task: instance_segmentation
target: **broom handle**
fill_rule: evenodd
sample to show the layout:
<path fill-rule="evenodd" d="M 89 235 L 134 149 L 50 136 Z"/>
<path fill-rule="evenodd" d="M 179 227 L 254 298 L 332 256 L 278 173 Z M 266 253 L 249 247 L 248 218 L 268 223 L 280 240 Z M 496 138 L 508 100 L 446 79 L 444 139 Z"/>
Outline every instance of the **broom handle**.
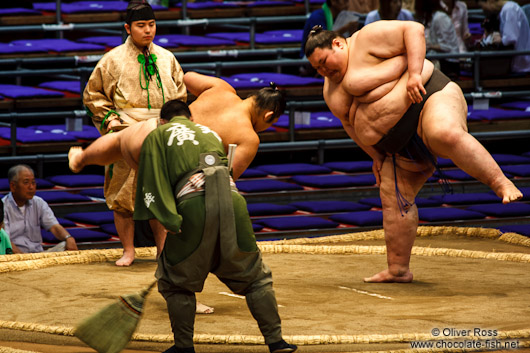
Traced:
<path fill-rule="evenodd" d="M 143 297 L 147 296 L 147 295 L 155 285 L 157 282 L 157 280 L 155 280 L 151 283 L 145 288 L 141 291 L 140 290 L 140 295 Z"/>

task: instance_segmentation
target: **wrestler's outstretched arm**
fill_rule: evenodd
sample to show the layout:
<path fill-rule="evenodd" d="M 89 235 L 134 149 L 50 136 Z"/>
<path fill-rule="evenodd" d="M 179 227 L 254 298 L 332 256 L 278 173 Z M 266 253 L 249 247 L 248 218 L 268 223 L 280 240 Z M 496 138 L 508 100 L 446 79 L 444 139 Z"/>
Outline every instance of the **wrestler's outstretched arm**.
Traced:
<path fill-rule="evenodd" d="M 197 97 L 205 91 L 212 88 L 220 88 L 225 89 L 231 91 L 235 93 L 235 89 L 229 84 L 225 81 L 219 78 L 211 76 L 204 75 L 194 72 L 189 71 L 184 76 L 184 82 L 189 92 Z"/>

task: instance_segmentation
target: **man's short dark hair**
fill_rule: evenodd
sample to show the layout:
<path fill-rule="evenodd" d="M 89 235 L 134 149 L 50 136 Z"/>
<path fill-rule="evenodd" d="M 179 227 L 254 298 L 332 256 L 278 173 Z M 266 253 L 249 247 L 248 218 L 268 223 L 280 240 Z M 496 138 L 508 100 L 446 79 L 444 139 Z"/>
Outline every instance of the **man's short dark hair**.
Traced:
<path fill-rule="evenodd" d="M 305 44 L 305 54 L 308 59 L 313 53 L 316 48 L 324 49 L 331 49 L 332 47 L 333 40 L 338 37 L 343 38 L 341 35 L 333 31 L 328 30 L 324 30 L 320 25 L 313 27 L 308 36 L 307 40 Z"/>
<path fill-rule="evenodd" d="M 183 116 L 189 119 L 191 117 L 191 113 L 187 104 L 179 100 L 175 99 L 167 102 L 162 106 L 160 114 L 161 119 L 169 121 L 176 116 Z"/>
<path fill-rule="evenodd" d="M 270 118 L 270 122 L 283 114 L 285 110 L 286 104 L 283 92 L 277 89 L 275 84 L 271 82 L 270 87 L 266 87 L 261 89 L 257 92 L 249 96 L 254 97 L 255 101 L 256 107 L 260 112 L 264 110 L 273 112 L 273 116 Z"/>

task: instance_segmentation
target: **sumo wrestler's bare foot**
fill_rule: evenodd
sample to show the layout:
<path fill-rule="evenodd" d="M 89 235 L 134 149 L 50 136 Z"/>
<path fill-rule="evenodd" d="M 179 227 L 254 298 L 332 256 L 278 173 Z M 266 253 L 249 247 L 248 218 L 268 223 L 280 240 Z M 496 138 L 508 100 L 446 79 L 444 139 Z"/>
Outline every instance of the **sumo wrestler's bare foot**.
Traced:
<path fill-rule="evenodd" d="M 214 308 L 203 304 L 198 301 L 196 303 L 196 313 L 199 314 L 213 314 L 214 312 Z"/>
<path fill-rule="evenodd" d="M 69 167 L 74 173 L 78 173 L 84 168 L 81 164 L 81 155 L 83 151 L 82 147 L 78 146 L 73 146 L 75 147 L 71 147 L 68 153 Z"/>
<path fill-rule="evenodd" d="M 116 266 L 124 267 L 132 265 L 132 262 L 133 264 L 135 257 L 135 253 L 133 248 L 133 251 L 124 251 L 123 255 L 120 259 L 115 262 Z"/>
<path fill-rule="evenodd" d="M 408 283 L 412 282 L 413 278 L 413 274 L 408 270 L 403 273 L 404 274 L 394 275 L 387 269 L 382 271 L 371 277 L 364 278 L 364 282 L 371 283 Z"/>
<path fill-rule="evenodd" d="M 499 186 L 493 189 L 496 194 L 502 199 L 502 203 L 505 204 L 521 199 L 524 196 L 521 192 L 510 180 L 506 179 L 506 180 L 502 182 Z"/>

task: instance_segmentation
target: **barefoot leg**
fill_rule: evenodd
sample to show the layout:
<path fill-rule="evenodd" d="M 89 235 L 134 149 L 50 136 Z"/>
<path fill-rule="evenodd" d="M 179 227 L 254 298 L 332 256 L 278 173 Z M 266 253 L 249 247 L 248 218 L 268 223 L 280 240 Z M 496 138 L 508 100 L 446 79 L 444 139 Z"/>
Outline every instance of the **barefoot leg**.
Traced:
<path fill-rule="evenodd" d="M 501 198 L 503 203 L 508 203 L 522 198 L 522 194 L 517 188 L 504 174 L 496 162 L 480 142 L 467 132 L 467 107 L 466 102 L 459 87 L 453 83 L 449 83 L 443 90 L 434 94 L 425 104 L 420 122 L 420 127 L 418 132 L 429 149 L 436 155 L 450 159 L 460 168 L 467 173 L 488 186 Z"/>
<path fill-rule="evenodd" d="M 116 261 L 116 266 L 130 266 L 133 262 L 135 257 L 134 240 L 134 223 L 132 215 L 127 214 L 119 212 L 114 212 L 115 223 L 118 234 L 124 250 L 123 255 L 120 259 Z"/>
<path fill-rule="evenodd" d="M 400 282 L 404 283 L 412 281 L 413 277 L 409 267 L 412 246 L 416 237 L 418 222 L 418 212 L 415 204 L 408 208 L 407 213 L 401 211 L 397 200 L 394 173 L 394 166 L 391 157 L 387 157 L 384 161 L 380 172 L 381 178 L 380 194 L 383 208 L 383 225 L 387 250 L 387 260 L 388 268 L 370 277 L 364 279 L 365 282 Z M 423 165 L 397 157 L 396 159 L 398 178 L 398 189 L 406 200 L 413 204 L 416 195 L 432 173 L 434 168 L 427 165 Z"/>

